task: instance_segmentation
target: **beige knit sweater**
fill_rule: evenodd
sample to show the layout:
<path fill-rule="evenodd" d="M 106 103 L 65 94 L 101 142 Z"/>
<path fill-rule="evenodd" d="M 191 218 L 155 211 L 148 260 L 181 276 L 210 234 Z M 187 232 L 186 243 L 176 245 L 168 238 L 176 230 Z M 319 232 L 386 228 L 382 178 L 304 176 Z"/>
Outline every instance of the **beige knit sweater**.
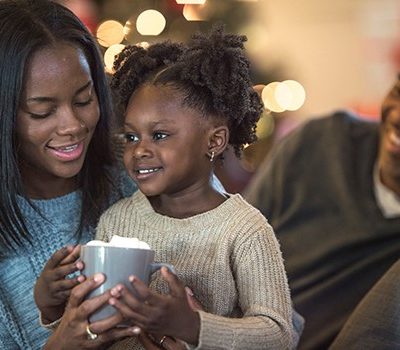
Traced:
<path fill-rule="evenodd" d="M 170 263 L 175 266 L 179 278 L 191 288 L 205 310 L 199 312 L 201 322 L 197 349 L 253 349 L 288 349 L 293 347 L 294 332 L 291 321 L 292 315 L 290 295 L 282 258 L 278 243 L 271 227 L 259 211 L 250 205 L 238 194 L 233 195 L 218 207 L 210 211 L 186 219 L 175 219 L 155 213 L 147 198 L 138 190 L 132 197 L 121 200 L 103 214 L 98 225 L 96 239 L 108 241 L 115 234 L 128 237 L 135 237 L 147 242 L 156 253 L 155 261 Z M 112 349 L 144 349 L 135 338 L 130 338 L 113 345 Z M 156 272 L 150 286 L 155 289 L 164 293 L 168 290 L 166 283 Z"/>

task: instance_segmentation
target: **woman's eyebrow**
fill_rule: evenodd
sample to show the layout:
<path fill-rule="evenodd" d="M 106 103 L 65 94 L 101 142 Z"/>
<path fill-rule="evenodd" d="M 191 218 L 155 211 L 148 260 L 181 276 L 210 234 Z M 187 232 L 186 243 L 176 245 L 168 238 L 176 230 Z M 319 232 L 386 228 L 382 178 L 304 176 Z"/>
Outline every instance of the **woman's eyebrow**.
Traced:
<path fill-rule="evenodd" d="M 38 102 L 40 103 L 51 102 L 55 101 L 55 98 L 51 97 L 39 96 L 32 96 L 34 97 L 30 97 L 25 101 L 30 102 Z M 90 81 L 78 89 L 75 93 L 75 95 L 77 95 L 86 90 L 87 88 L 92 86 L 93 85 L 91 81 Z"/>

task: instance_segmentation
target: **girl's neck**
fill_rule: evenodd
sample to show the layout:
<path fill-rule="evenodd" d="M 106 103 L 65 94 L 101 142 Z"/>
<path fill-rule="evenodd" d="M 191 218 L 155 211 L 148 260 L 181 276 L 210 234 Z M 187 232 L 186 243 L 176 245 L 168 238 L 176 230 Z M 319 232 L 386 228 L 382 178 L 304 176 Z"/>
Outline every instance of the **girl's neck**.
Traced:
<path fill-rule="evenodd" d="M 187 190 L 186 192 L 175 195 L 169 195 L 165 194 L 156 196 L 148 197 L 149 200 L 154 210 L 159 214 L 180 219 L 191 217 L 211 210 L 217 207 L 224 202 L 227 198 L 224 194 L 220 193 L 211 186 L 201 189 Z"/>

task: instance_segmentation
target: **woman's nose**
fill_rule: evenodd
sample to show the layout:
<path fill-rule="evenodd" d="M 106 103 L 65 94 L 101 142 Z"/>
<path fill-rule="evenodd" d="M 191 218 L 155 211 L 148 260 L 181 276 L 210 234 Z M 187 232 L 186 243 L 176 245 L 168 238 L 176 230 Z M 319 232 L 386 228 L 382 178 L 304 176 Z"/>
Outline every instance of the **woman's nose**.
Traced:
<path fill-rule="evenodd" d="M 72 108 L 68 107 L 60 109 L 60 117 L 58 121 L 58 133 L 64 135 L 70 134 L 75 135 L 81 132 L 86 126 L 83 120 L 79 118 L 79 117 Z"/>

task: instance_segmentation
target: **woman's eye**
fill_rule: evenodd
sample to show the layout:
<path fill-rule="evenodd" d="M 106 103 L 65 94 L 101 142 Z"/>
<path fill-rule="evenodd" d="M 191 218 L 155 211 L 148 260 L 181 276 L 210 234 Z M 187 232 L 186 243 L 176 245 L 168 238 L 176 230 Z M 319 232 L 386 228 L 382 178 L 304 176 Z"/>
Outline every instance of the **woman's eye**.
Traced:
<path fill-rule="evenodd" d="M 49 112 L 47 113 L 40 114 L 36 113 L 30 113 L 28 114 L 32 117 L 30 118 L 37 119 L 44 119 L 50 116 L 52 112 Z"/>
<path fill-rule="evenodd" d="M 124 137 L 125 141 L 131 143 L 138 142 L 139 139 L 135 134 L 127 133 L 123 135 L 125 136 Z"/>
<path fill-rule="evenodd" d="M 79 102 L 75 102 L 75 105 L 79 107 L 81 107 L 89 105 L 93 100 L 93 98 L 91 97 L 87 100 Z"/>
<path fill-rule="evenodd" d="M 166 138 L 168 135 L 166 133 L 160 132 L 156 132 L 155 134 L 154 132 L 153 139 L 156 140 L 160 140 Z"/>

